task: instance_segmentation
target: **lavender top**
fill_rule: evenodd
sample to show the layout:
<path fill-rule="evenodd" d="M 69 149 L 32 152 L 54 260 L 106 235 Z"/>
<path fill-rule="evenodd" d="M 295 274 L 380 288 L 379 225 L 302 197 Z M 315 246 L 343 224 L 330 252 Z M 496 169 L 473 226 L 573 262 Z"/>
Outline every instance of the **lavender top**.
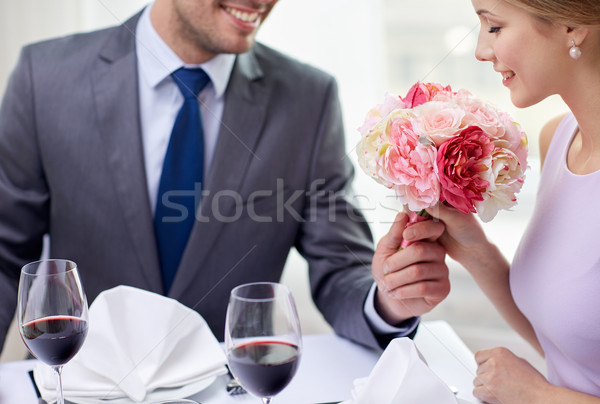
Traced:
<path fill-rule="evenodd" d="M 600 171 L 585 175 L 572 174 L 567 165 L 567 152 L 579 125 L 570 113 L 559 125 L 550 144 L 541 175 L 534 213 L 518 248 L 510 272 L 511 291 L 519 308 L 530 321 L 546 355 L 548 378 L 551 383 L 596 396 L 600 395 Z"/>

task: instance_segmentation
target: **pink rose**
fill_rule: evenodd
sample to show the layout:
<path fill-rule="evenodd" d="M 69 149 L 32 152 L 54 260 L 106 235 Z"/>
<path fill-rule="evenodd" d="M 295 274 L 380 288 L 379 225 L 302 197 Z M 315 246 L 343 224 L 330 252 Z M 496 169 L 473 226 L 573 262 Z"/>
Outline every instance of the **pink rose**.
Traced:
<path fill-rule="evenodd" d="M 449 139 L 457 135 L 465 127 L 462 122 L 465 115 L 463 110 L 453 103 L 445 102 L 432 101 L 414 108 L 413 110 L 416 116 L 414 120 L 414 125 L 418 133 L 426 136 L 434 142 L 437 147 Z"/>
<path fill-rule="evenodd" d="M 439 84 L 435 83 L 425 83 L 417 82 L 410 88 L 406 96 L 402 100 L 405 108 L 412 108 L 416 106 L 421 105 L 432 100 L 438 92 L 443 91 L 451 91 L 451 87 L 449 86 L 444 87 Z"/>
<path fill-rule="evenodd" d="M 516 204 L 516 194 L 520 191 L 523 184 L 525 175 L 524 170 L 519 161 L 517 156 L 509 149 L 496 147 L 492 155 L 492 166 L 488 173 L 488 180 L 490 185 L 486 191 L 483 200 L 475 203 L 478 215 L 484 223 L 492 220 L 501 209 L 509 209 Z"/>
<path fill-rule="evenodd" d="M 505 128 L 505 133 L 503 139 L 508 142 L 508 148 L 516 155 L 523 170 L 527 169 L 528 143 L 526 135 L 519 124 L 513 121 L 509 114 L 500 111 L 500 119 Z"/>
<path fill-rule="evenodd" d="M 391 142 L 390 137 L 390 122 L 394 120 L 413 118 L 411 110 L 399 109 L 395 109 L 377 122 L 372 128 L 369 128 L 357 145 L 357 153 L 359 165 L 365 173 L 368 173 L 373 179 L 391 189 L 392 185 L 380 175 L 381 164 L 380 160 L 390 146 Z"/>
<path fill-rule="evenodd" d="M 383 103 L 376 106 L 370 110 L 367 114 L 363 123 L 358 130 L 361 135 L 365 136 L 376 124 L 387 116 L 391 112 L 396 109 L 403 107 L 402 99 L 398 96 L 386 93 L 385 98 Z"/>
<path fill-rule="evenodd" d="M 468 101 L 462 105 L 465 111 L 465 117 L 464 122 L 466 126 L 478 126 L 484 130 L 490 136 L 497 138 L 502 138 L 505 132 L 505 128 L 496 109 L 490 105 L 473 97 L 463 100 L 458 100 L 458 104 Z"/>
<path fill-rule="evenodd" d="M 433 96 L 432 101 L 453 102 L 461 101 L 459 100 L 473 97 L 473 95 L 468 91 L 464 89 L 460 89 L 456 92 L 452 91 L 448 85 L 443 91 L 439 91 Z"/>
<path fill-rule="evenodd" d="M 494 149 L 494 145 L 485 132 L 477 126 L 470 126 L 462 131 L 459 135 L 449 140 L 440 146 L 437 157 L 438 174 L 442 189 L 440 200 L 445 201 L 465 213 L 476 211 L 474 204 L 478 201 L 482 201 L 484 192 L 490 184 L 485 178 L 488 174 L 492 161 L 491 156 Z"/>
<path fill-rule="evenodd" d="M 439 200 L 440 186 L 437 176 L 436 157 L 436 148 L 430 145 L 424 145 L 420 143 L 409 119 L 400 118 L 392 120 L 389 124 L 389 132 L 390 144 L 380 159 L 381 170 L 380 175 L 383 180 L 390 184 L 403 204 L 407 205 L 410 210 L 417 211 L 436 204 Z"/>
<path fill-rule="evenodd" d="M 400 115 L 398 116 L 392 116 L 387 126 L 387 133 L 392 146 L 403 148 L 403 153 L 406 153 L 415 148 L 418 143 L 418 138 L 419 136 L 414 129 L 412 117 Z"/>

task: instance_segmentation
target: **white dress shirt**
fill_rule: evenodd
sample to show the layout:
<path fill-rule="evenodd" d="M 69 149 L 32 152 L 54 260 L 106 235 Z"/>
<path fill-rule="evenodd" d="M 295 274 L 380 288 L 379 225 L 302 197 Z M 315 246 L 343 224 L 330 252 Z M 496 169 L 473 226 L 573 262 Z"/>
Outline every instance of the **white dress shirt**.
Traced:
<path fill-rule="evenodd" d="M 217 138 L 224 105 L 224 95 L 235 60 L 235 54 L 221 54 L 200 65 L 186 65 L 168 46 L 160 37 L 152 25 L 150 18 L 151 6 L 148 6 L 141 15 L 136 31 L 136 43 L 139 81 L 140 115 L 147 184 L 151 205 L 154 212 L 160 179 L 164 160 L 168 146 L 171 132 L 178 112 L 183 102 L 183 96 L 171 77 L 171 73 L 182 67 L 201 67 L 210 78 L 210 83 L 203 89 L 198 98 L 201 109 L 202 123 L 204 131 L 204 172 L 206 173 L 211 163 Z"/>
<path fill-rule="evenodd" d="M 151 4 L 143 11 L 136 29 L 136 47 L 138 63 L 140 110 L 142 137 L 148 191 L 153 213 L 155 208 L 162 168 L 169 142 L 170 135 L 178 112 L 183 102 L 183 96 L 170 75 L 176 70 L 182 67 L 201 67 L 208 75 L 211 81 L 199 94 L 205 146 L 204 169 L 205 174 L 210 167 L 217 139 L 224 106 L 224 94 L 232 71 L 236 56 L 232 54 L 221 54 L 200 65 L 185 65 L 161 38 L 153 27 L 150 17 Z M 377 313 L 374 306 L 374 295 L 376 288 L 374 284 L 365 302 L 364 310 L 367 319 L 375 331 L 381 334 L 390 334 L 407 335 L 418 325 L 418 318 L 402 327 L 393 327 L 386 323 Z"/>

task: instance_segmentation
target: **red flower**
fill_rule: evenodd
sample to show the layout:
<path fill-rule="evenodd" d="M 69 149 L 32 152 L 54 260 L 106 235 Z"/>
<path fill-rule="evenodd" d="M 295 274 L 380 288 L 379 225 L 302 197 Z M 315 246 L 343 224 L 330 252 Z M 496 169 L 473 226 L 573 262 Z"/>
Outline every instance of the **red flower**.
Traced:
<path fill-rule="evenodd" d="M 449 86 L 444 87 L 439 84 L 435 83 L 424 83 L 418 82 L 412 86 L 408 92 L 405 98 L 402 98 L 403 103 L 404 101 L 405 108 L 412 108 L 425 103 L 431 101 L 438 92 L 443 91 L 451 91 L 451 87 Z"/>
<path fill-rule="evenodd" d="M 476 126 L 470 126 L 462 131 L 459 135 L 450 139 L 441 145 L 438 151 L 437 159 L 438 173 L 441 185 L 440 201 L 446 201 L 451 205 L 465 213 L 476 212 L 474 202 L 483 200 L 483 196 L 490 182 L 484 178 L 489 176 L 490 169 L 492 162 L 492 153 L 494 149 L 494 145 L 487 134 L 480 128 Z"/>

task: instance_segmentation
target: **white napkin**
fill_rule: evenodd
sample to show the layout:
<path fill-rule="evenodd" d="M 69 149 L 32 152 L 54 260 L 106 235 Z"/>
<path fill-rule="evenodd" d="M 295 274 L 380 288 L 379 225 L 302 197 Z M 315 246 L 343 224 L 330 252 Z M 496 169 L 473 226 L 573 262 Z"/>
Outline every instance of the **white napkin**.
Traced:
<path fill-rule="evenodd" d="M 100 402 L 99 400 L 115 399 L 114 403 L 122 401 L 141 403 L 157 399 L 160 392 L 169 389 L 169 398 L 182 398 L 193 394 L 210 384 L 217 375 L 226 373 L 226 358 L 217 340 L 203 318 L 198 313 L 175 300 L 147 291 L 126 286 L 119 286 L 101 293 L 90 306 L 88 335 L 80 352 L 63 368 L 63 386 L 66 399 L 78 403 Z M 56 374 L 47 366 L 39 362 L 33 372 L 43 399 L 50 402 L 56 400 Z M 194 391 L 190 391 L 190 387 L 196 387 Z M 179 393 L 180 397 L 173 397 Z"/>
<path fill-rule="evenodd" d="M 341 404 L 421 404 L 425 403 L 446 404 L 458 404 L 457 399 L 448 387 L 427 365 L 411 339 L 407 338 L 396 338 L 390 342 L 368 377 L 354 381 L 354 388 L 352 392 L 352 399 Z"/>

